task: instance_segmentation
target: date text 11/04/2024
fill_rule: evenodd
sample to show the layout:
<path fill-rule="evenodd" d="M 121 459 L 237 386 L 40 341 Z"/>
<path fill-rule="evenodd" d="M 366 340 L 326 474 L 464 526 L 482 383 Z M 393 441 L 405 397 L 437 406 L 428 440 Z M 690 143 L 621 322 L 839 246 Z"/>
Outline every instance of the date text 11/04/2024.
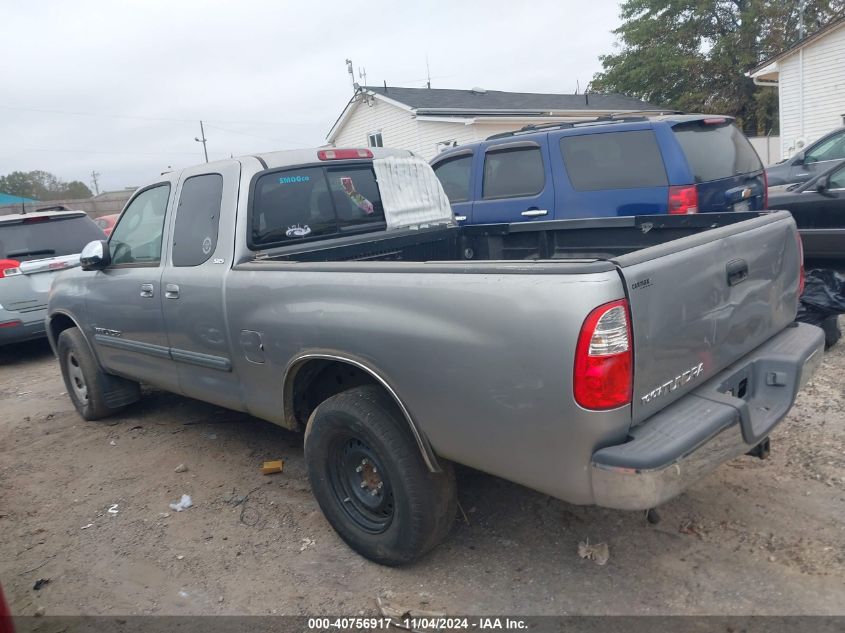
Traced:
<path fill-rule="evenodd" d="M 525 619 L 506 617 L 456 617 L 430 616 L 410 617 L 395 618 L 384 617 L 372 618 L 361 617 L 353 618 L 308 618 L 308 629 L 316 631 L 345 630 L 369 630 L 386 629 L 393 623 L 409 630 L 425 631 L 460 630 L 523 630 L 529 628 Z"/>

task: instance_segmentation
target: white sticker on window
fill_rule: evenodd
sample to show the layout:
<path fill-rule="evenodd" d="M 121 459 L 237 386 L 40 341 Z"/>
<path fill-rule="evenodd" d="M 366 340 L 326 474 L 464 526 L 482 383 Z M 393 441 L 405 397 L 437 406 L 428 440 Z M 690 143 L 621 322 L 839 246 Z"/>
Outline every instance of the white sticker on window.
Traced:
<path fill-rule="evenodd" d="M 205 255 L 209 255 L 211 251 L 212 247 L 212 239 L 208 236 L 203 239 L 202 245 L 202 250 Z"/>
<path fill-rule="evenodd" d="M 305 225 L 301 225 L 297 224 L 290 227 L 286 230 L 286 237 L 303 237 L 308 235 L 312 232 L 310 228 L 307 224 Z"/>

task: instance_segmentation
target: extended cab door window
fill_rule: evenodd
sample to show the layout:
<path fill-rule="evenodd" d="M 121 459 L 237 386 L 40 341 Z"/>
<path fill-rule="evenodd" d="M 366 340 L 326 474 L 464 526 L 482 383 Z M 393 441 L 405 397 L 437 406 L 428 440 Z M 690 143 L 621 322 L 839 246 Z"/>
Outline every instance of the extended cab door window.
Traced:
<path fill-rule="evenodd" d="M 170 185 L 166 183 L 147 188 L 136 196 L 123 213 L 109 240 L 111 254 L 112 266 L 128 265 L 143 266 L 158 266 L 161 259 L 162 242 L 164 223 L 170 191 Z"/>
<path fill-rule="evenodd" d="M 217 241 L 223 189 L 223 177 L 219 174 L 206 174 L 187 178 L 182 186 L 176 213 L 172 252 L 172 262 L 175 267 L 191 267 L 201 265 L 210 258 L 216 247 Z"/>
<path fill-rule="evenodd" d="M 548 167 L 548 151 L 535 142 L 511 141 L 488 146 L 483 157 L 481 197 L 473 206 L 472 223 L 488 223 L 551 219 L 550 206 L 553 202 L 553 188 Z"/>

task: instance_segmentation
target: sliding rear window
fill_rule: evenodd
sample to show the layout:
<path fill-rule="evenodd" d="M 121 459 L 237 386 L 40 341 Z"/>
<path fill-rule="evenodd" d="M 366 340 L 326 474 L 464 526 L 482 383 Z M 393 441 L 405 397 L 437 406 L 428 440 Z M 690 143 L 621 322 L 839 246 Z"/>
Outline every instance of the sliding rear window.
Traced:
<path fill-rule="evenodd" d="M 677 139 L 683 150 L 697 183 L 723 179 L 758 171 L 764 169 L 759 158 L 748 140 L 736 126 L 729 122 L 719 123 L 706 123 L 702 121 L 694 121 L 674 126 L 673 130 Z"/>
<path fill-rule="evenodd" d="M 384 227 L 384 211 L 372 166 L 368 164 L 337 166 L 316 166 L 265 172 L 254 181 L 251 204 L 251 232 L 250 247 L 263 248 L 347 233 L 355 231 L 371 230 Z"/>

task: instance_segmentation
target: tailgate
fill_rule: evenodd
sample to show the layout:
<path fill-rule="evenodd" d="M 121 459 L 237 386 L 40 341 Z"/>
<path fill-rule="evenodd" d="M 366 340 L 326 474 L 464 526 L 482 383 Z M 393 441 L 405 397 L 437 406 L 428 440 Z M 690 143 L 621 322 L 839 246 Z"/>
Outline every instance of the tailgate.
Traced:
<path fill-rule="evenodd" d="M 640 422 L 690 391 L 779 332 L 794 320 L 797 311 L 800 260 L 799 245 L 794 221 L 787 212 L 777 212 L 624 255 L 615 260 L 626 283 L 631 312 L 634 358 L 633 423 Z"/>
<path fill-rule="evenodd" d="M 79 255 L 63 256 L 22 262 L 18 265 L 20 273 L 4 277 L 0 285 L 0 304 L 9 311 L 24 313 L 46 309 L 49 291 L 53 280 L 58 272 L 79 265 Z"/>

